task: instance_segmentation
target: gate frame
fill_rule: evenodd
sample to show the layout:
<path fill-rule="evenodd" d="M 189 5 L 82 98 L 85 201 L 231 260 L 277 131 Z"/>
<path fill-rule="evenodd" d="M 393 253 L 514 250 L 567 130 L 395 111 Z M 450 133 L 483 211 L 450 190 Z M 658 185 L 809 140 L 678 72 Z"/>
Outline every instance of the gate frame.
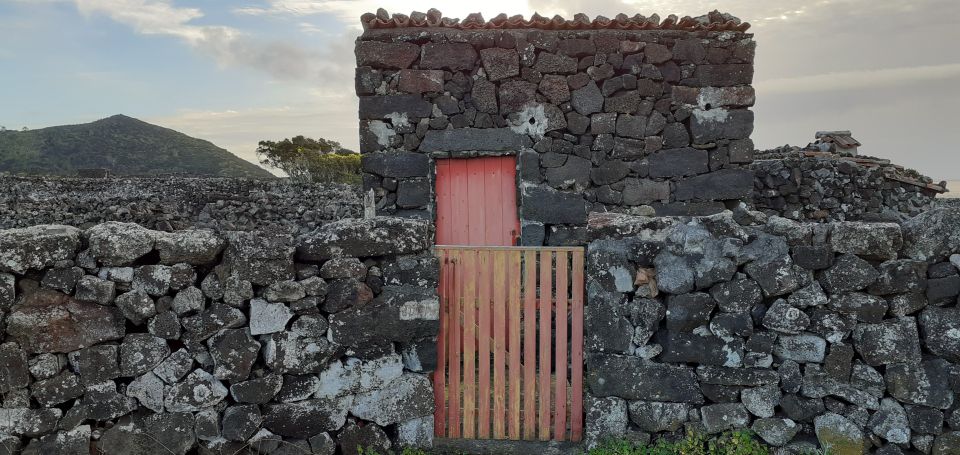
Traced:
<path fill-rule="evenodd" d="M 434 251 L 441 263 L 439 292 L 441 305 L 437 368 L 433 375 L 435 404 L 435 437 L 474 439 L 581 441 L 584 433 L 583 394 L 584 352 L 583 313 L 585 301 L 584 265 L 585 247 L 541 247 L 436 245 Z M 489 359 L 493 343 L 493 411 L 495 416 L 490 434 L 490 366 L 479 368 L 479 391 L 474 373 L 464 368 L 461 381 L 461 353 L 466 362 L 475 363 L 477 356 Z M 551 392 L 556 397 L 570 395 L 569 433 L 567 429 L 567 399 L 550 401 Z M 475 311 L 461 313 L 461 307 L 472 299 L 477 306 Z M 556 331 L 552 330 L 554 317 L 564 313 L 564 324 L 556 324 Z M 570 294 L 553 295 L 554 287 L 571 289 Z M 541 283 L 550 282 L 547 294 L 536 284 L 539 277 Z M 480 341 L 482 332 L 492 332 L 488 342 L 474 343 Z M 547 400 L 539 399 L 538 391 L 548 390 Z M 504 313 L 506 309 L 517 312 L 519 317 L 513 318 Z M 520 365 L 521 341 L 524 359 L 535 359 Z M 551 374 L 551 364 L 565 366 Z M 504 379 L 503 368 L 510 365 L 510 375 Z M 522 404 L 519 384 L 523 377 Z M 555 268 L 554 259 L 565 266 Z M 480 413 L 477 420 L 472 419 L 474 411 Z M 541 316 L 538 332 L 536 314 Z M 455 401 L 448 400 L 448 392 L 455 397 Z M 482 398 L 475 404 L 477 391 Z M 549 267 L 541 267 L 545 260 L 549 262 Z M 450 336 L 453 329 L 461 335 Z M 485 309 L 480 300 L 489 302 Z M 495 323 L 490 327 L 491 312 Z M 563 349 L 556 349 L 562 339 Z M 461 408 L 461 386 L 464 394 Z M 521 319 L 524 326 L 521 340 Z M 524 412 L 521 423 L 521 405 Z"/>

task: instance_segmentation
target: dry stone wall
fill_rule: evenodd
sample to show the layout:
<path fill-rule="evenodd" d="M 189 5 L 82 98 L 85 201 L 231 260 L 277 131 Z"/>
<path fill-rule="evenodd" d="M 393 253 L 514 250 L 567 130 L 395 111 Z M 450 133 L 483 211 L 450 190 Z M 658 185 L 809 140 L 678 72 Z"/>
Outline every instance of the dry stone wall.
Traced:
<path fill-rule="evenodd" d="M 725 208 L 724 203 L 751 197 L 753 175 L 741 166 L 751 161 L 754 93 L 752 86 L 754 50 L 752 35 L 737 30 L 709 31 L 712 22 L 690 30 L 660 29 L 653 23 L 648 30 L 542 30 L 533 25 L 526 29 L 370 28 L 356 41 L 356 75 L 365 189 L 375 190 L 378 212 L 433 220 L 434 161 L 442 158 L 490 155 L 517 155 L 523 244 L 584 244 L 587 212 L 606 211 L 668 215 L 717 213 Z"/>
<path fill-rule="evenodd" d="M 194 178 L 172 177 L 148 178 L 96 178 L 18 177 L 0 175 L 0 229 L 26 227 L 43 224 L 62 224 L 86 228 L 108 221 L 131 222 L 152 229 L 168 231 L 207 227 L 219 231 L 239 230 L 280 229 L 295 235 L 306 233 L 326 223 L 343 218 L 356 218 L 363 215 L 362 200 L 359 189 L 348 185 L 324 184 L 293 184 L 281 179 L 265 180 L 230 178 Z"/>
<path fill-rule="evenodd" d="M 787 449 L 786 453 L 807 453 L 819 446 L 834 454 L 888 453 L 954 454 L 960 437 L 960 308 L 956 299 L 960 291 L 960 209 L 935 209 L 902 224 L 849 222 L 803 223 L 743 210 L 704 217 L 649 218 L 610 214 L 591 216 L 587 265 L 587 305 L 585 317 L 588 444 L 609 436 L 643 439 L 690 429 L 708 433 L 748 427 L 769 444 Z"/>
<path fill-rule="evenodd" d="M 827 221 L 859 220 L 866 221 L 903 221 L 931 208 L 938 193 L 928 182 L 912 179 L 913 183 L 888 178 L 888 174 L 902 172 L 887 166 L 866 166 L 833 157 L 799 157 L 795 156 L 775 159 L 758 159 L 749 166 L 755 174 L 753 203 L 757 210 L 796 220 Z"/>
<path fill-rule="evenodd" d="M 278 232 L 151 231 L 133 223 L 107 222 L 85 230 L 57 224 L 0 231 L 0 453 L 57 454 L 253 453 L 356 454 L 359 446 L 385 450 L 402 446 L 430 446 L 433 432 L 433 391 L 428 375 L 435 362 L 434 338 L 438 330 L 437 263 L 429 251 L 432 227 L 419 221 L 388 218 L 337 221 L 301 238 Z"/>

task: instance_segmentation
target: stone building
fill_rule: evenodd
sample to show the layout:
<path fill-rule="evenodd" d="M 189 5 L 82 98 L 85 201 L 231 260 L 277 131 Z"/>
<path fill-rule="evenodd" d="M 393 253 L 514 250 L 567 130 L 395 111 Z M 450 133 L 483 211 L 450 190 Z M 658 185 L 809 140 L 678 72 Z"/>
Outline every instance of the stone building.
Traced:
<path fill-rule="evenodd" d="M 475 14 L 460 22 L 445 18 L 438 12 L 391 16 L 382 11 L 362 17 L 364 31 L 356 43 L 356 91 L 360 98 L 360 127 L 365 189 L 375 192 L 378 213 L 437 220 L 439 232 L 443 232 L 445 196 L 435 191 L 439 165 L 450 159 L 499 156 L 515 164 L 515 175 L 497 175 L 502 192 L 515 193 L 504 198 L 477 197 L 488 205 L 516 201 L 518 220 L 507 220 L 503 224 L 521 226 L 513 241 L 527 245 L 583 245 L 587 213 L 608 211 L 664 215 L 705 215 L 718 213 L 752 194 L 753 176 L 744 166 L 752 161 L 752 144 L 754 90 L 751 86 L 755 43 L 740 19 L 716 12 L 697 18 L 618 16 L 613 19 L 576 15 L 572 20 L 499 16 L 488 21 Z M 479 166 L 479 161 L 465 160 L 463 166 Z M 466 183 L 452 188 L 469 192 Z M 466 181 L 456 172 L 451 179 Z"/>

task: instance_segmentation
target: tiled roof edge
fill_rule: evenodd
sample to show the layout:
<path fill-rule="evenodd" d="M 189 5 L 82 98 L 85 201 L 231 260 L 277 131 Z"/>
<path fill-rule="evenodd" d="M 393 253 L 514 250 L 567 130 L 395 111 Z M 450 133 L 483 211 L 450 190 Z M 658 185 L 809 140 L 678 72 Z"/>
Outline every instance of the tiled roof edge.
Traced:
<path fill-rule="evenodd" d="M 463 20 L 444 17 L 438 9 L 431 9 L 426 13 L 414 12 L 409 15 L 401 14 L 390 14 L 382 8 L 375 13 L 364 13 L 360 19 L 364 30 L 379 29 L 413 28 L 434 27 L 457 29 L 531 29 L 554 30 L 647 30 L 724 31 L 745 32 L 751 25 L 736 17 L 716 10 L 705 15 L 694 18 L 689 16 L 679 18 L 675 15 L 670 15 L 661 21 L 659 15 L 655 14 L 648 17 L 637 14 L 631 17 L 621 13 L 612 19 L 601 16 L 591 19 L 583 13 L 577 13 L 571 21 L 559 16 L 547 18 L 536 13 L 528 20 L 521 15 L 509 16 L 502 13 L 490 20 L 485 20 L 480 13 L 472 13 Z"/>

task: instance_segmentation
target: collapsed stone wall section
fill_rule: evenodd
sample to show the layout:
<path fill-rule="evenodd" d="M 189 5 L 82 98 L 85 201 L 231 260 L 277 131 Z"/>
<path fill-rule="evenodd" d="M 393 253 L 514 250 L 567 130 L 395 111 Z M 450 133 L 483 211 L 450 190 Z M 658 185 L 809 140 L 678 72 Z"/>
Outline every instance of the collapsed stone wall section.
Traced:
<path fill-rule="evenodd" d="M 434 219 L 433 179 L 436 159 L 490 155 L 517 155 L 518 163 L 519 206 L 524 245 L 584 245 L 587 213 L 609 211 L 666 215 L 711 214 L 725 209 L 724 201 L 738 201 L 752 196 L 753 176 L 743 165 L 751 161 L 754 93 L 752 86 L 754 50 L 752 35 L 740 31 L 678 30 L 544 30 L 532 29 L 480 30 L 431 28 L 369 28 L 356 40 L 356 92 L 360 98 L 359 111 L 365 190 L 374 190 L 378 213 Z"/>
<path fill-rule="evenodd" d="M 430 446 L 433 432 L 433 390 L 428 375 L 434 367 L 439 308 L 437 295 L 438 263 L 429 250 L 432 227 L 422 221 L 387 218 L 336 221 L 300 238 L 277 232 L 153 231 L 131 223 L 108 222 L 84 230 L 62 225 L 45 225 L 0 231 L 0 440 L 4 453 L 80 453 L 137 454 L 170 453 L 271 453 L 356 454 L 360 446 L 382 451 L 403 446 Z"/>
<path fill-rule="evenodd" d="M 930 185 L 921 181 L 911 183 L 887 177 L 890 170 L 882 166 L 863 166 L 850 161 L 827 158 L 792 158 L 755 160 L 749 167 L 755 172 L 753 203 L 757 210 L 796 220 L 825 221 L 903 221 L 931 208 L 940 189 L 931 189 Z"/>
<path fill-rule="evenodd" d="M 711 434 L 748 427 L 767 443 L 793 453 L 812 453 L 818 446 L 835 454 L 890 453 L 952 454 L 960 440 L 960 380 L 960 310 L 957 299 L 960 289 L 960 210 L 934 209 L 904 223 L 802 223 L 743 209 L 705 217 L 650 218 L 608 214 L 591 217 L 587 264 L 587 305 L 585 313 L 588 445 L 606 437 L 649 438 L 692 430 Z"/>

